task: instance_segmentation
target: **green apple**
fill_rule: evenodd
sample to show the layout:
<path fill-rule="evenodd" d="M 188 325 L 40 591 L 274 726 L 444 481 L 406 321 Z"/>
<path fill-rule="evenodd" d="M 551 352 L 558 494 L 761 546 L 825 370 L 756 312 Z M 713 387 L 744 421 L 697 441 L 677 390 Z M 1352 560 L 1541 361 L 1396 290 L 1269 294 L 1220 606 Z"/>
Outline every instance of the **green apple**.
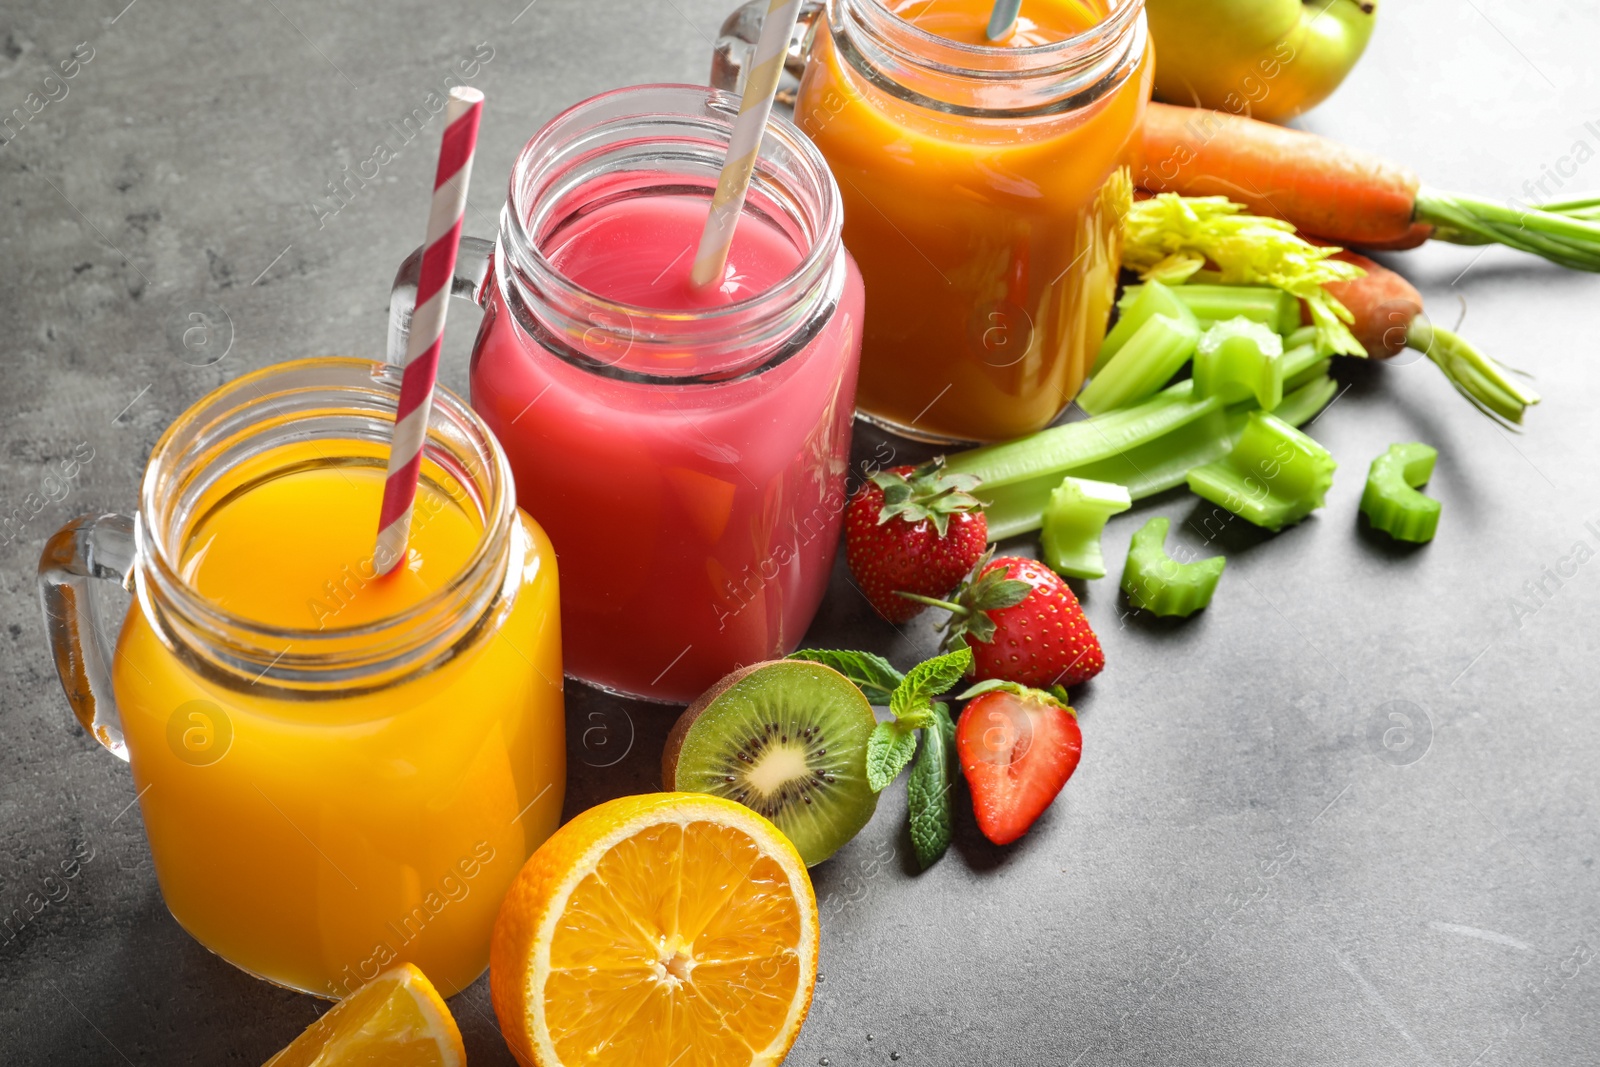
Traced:
<path fill-rule="evenodd" d="M 1282 123 L 1314 106 L 1333 92 L 1360 57 L 1370 37 L 1376 16 L 1375 0 L 1146 0 L 1147 19 L 1155 44 L 1155 93 L 1160 99 L 1177 104 L 1200 106 Z"/>

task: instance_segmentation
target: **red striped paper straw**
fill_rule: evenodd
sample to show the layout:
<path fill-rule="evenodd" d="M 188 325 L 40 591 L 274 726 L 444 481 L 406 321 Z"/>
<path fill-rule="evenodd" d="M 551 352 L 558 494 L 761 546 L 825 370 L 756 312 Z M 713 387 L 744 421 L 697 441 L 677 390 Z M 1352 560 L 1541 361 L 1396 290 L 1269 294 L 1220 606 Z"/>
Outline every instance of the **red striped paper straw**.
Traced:
<path fill-rule="evenodd" d="M 484 94 L 474 88 L 459 86 L 450 90 L 420 272 L 385 483 L 374 562 L 379 574 L 389 574 L 405 557 L 438 364 Z"/>

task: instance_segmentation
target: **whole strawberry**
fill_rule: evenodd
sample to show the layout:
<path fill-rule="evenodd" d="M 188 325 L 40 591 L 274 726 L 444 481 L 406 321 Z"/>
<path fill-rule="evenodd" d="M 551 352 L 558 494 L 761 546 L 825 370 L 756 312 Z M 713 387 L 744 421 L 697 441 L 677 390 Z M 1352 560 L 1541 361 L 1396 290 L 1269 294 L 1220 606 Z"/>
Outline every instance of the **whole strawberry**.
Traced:
<path fill-rule="evenodd" d="M 845 541 L 847 564 L 860 588 L 879 615 L 893 623 L 904 623 L 923 610 L 925 605 L 895 594 L 902 592 L 935 599 L 950 594 L 983 555 L 987 539 L 987 523 L 979 501 L 971 494 L 978 482 L 973 476 L 944 473 L 942 456 L 920 466 L 900 466 L 875 473 L 850 499 L 845 514 Z"/>
<path fill-rule="evenodd" d="M 1000 557 L 981 561 L 950 607 L 952 615 L 945 625 L 949 647 L 967 644 L 974 654 L 974 679 L 1003 679 L 1039 689 L 1074 685 L 1098 674 L 1104 666 L 1104 653 L 1073 592 L 1060 577 L 1040 561 L 1018 557 Z"/>

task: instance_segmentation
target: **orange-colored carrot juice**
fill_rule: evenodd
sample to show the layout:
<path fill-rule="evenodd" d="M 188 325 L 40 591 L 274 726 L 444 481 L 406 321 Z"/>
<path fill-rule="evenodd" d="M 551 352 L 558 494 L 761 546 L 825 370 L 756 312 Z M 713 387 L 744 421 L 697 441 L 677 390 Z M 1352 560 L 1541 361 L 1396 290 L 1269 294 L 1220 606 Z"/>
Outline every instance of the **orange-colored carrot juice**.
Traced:
<path fill-rule="evenodd" d="M 897 429 L 932 439 L 997 440 L 1039 429 L 1056 417 L 1078 392 L 1104 330 L 1119 266 L 1119 215 L 1130 193 L 1124 168 L 1136 164 L 1137 130 L 1150 91 L 1151 63 L 1138 0 L 1024 0 L 1014 32 L 998 43 L 983 37 L 993 0 L 830 0 L 799 91 L 795 119 L 820 147 L 840 184 L 845 206 L 844 241 L 860 265 L 867 292 L 858 410 Z"/>
<path fill-rule="evenodd" d="M 361 664 L 365 654 L 379 659 L 386 629 L 401 641 L 465 614 L 463 574 L 489 532 L 462 485 L 431 461 L 424 464 L 406 566 L 381 579 L 371 564 L 384 473 L 382 447 L 352 441 L 330 460 L 328 441 L 285 445 L 242 463 L 200 496 L 177 542 L 176 575 L 210 607 L 282 635 L 281 675 L 313 632 L 324 643 L 304 685 L 278 680 L 243 681 L 159 636 L 137 601 L 124 624 L 114 668 L 115 689 L 143 817 L 163 895 L 174 916 L 198 940 L 233 963 L 280 984 L 327 995 L 344 995 L 396 959 L 416 963 L 447 996 L 474 980 L 486 966 L 489 932 L 505 889 L 526 858 L 558 825 L 564 789 L 565 757 L 555 556 L 543 530 L 515 511 L 505 573 L 490 575 L 484 621 L 442 651 L 378 677 Z"/>

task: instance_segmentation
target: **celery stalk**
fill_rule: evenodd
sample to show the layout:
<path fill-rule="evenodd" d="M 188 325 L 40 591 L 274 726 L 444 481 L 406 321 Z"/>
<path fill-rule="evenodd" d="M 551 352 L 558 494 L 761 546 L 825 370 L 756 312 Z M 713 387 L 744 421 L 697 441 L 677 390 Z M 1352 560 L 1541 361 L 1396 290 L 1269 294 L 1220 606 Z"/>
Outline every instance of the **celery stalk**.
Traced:
<path fill-rule="evenodd" d="M 1067 474 L 1130 485 L 1126 478 L 1137 473 L 1125 460 L 1117 471 L 1118 459 L 1154 442 L 1157 447 L 1194 421 L 1222 413 L 1223 405 L 1219 399 L 1191 400 L 1192 382 L 1184 381 L 1139 404 L 1085 420 L 1049 428 L 1024 438 L 947 456 L 947 471 L 975 475 L 980 483 L 974 494 L 983 502 L 990 538 L 996 540 L 1039 528 L 1043 511 L 1054 489 Z M 1196 435 L 1199 441 L 1208 441 L 1227 428 L 1221 422 Z M 1096 471 L 1116 470 L 1110 477 Z"/>
<path fill-rule="evenodd" d="M 1332 365 L 1332 358 L 1324 357 L 1291 374 L 1289 368 L 1285 367 L 1283 388 L 1286 394 L 1316 381 L 1325 381 Z"/>
<path fill-rule="evenodd" d="M 1329 364 L 1329 359 L 1317 349 L 1314 342 L 1291 346 L 1286 343 L 1281 362 L 1285 383 L 1285 392 L 1297 387 L 1288 384 L 1292 378 L 1304 375 L 1308 370 L 1321 364 Z"/>
<path fill-rule="evenodd" d="M 1154 394 L 1164 386 L 1192 355 L 1200 336 L 1200 329 L 1194 321 L 1154 313 L 1147 319 L 1106 363 L 1077 397 L 1077 404 L 1092 416 L 1134 403 Z"/>
<path fill-rule="evenodd" d="M 1302 345 L 1314 344 L 1317 337 L 1317 328 L 1313 325 L 1304 325 L 1285 335 L 1284 340 L 1284 348 L 1288 350 L 1296 348 Z"/>
<path fill-rule="evenodd" d="M 974 493 L 984 504 L 990 539 L 999 540 L 1038 529 L 1052 493 L 1067 475 L 1123 485 L 1135 501 L 1184 484 L 1189 470 L 1228 455 L 1255 406 L 1249 401 L 1227 407 L 1218 397 L 1194 398 L 1192 381 L 1183 381 L 1134 406 L 1047 429 L 1018 440 L 976 448 L 947 457 L 946 471 L 976 475 L 981 481 Z M 1335 396 L 1337 386 L 1324 376 L 1286 393 L 1274 416 L 1296 427 L 1309 420 Z M 1284 356 L 1287 363 L 1298 351 Z"/>
<path fill-rule="evenodd" d="M 1225 456 L 1239 438 L 1249 414 L 1257 409 L 1248 402 L 1205 414 L 1170 434 L 1072 472 L 1078 476 L 1116 482 L 1127 486 L 1135 501 L 1184 484 L 1190 469 Z M 1287 397 L 1274 414 L 1295 426 L 1306 422 L 1331 400 L 1336 392 L 1336 384 L 1324 377 Z"/>
<path fill-rule="evenodd" d="M 1291 426 L 1298 427 L 1309 421 L 1333 400 L 1338 391 L 1336 383 L 1326 376 L 1320 376 L 1290 391 L 1286 382 L 1286 393 L 1283 403 L 1271 414 Z M 1243 428 L 1244 417 L 1241 413 L 1239 427 Z"/>
<path fill-rule="evenodd" d="M 1185 321 L 1198 326 L 1195 315 L 1184 301 L 1180 300 L 1171 287 L 1153 281 L 1130 289 L 1130 294 L 1118 302 L 1119 317 L 1117 322 L 1104 339 L 1090 373 L 1097 374 L 1102 368 L 1150 318 L 1158 314 Z"/>
<path fill-rule="evenodd" d="M 1106 573 L 1100 541 L 1105 524 L 1112 515 L 1128 510 L 1132 502 L 1128 489 L 1118 484 L 1068 476 L 1053 493 L 1043 514 L 1041 544 L 1045 562 L 1060 575 L 1089 579 L 1103 577 Z"/>
<path fill-rule="evenodd" d="M 1289 424 L 1271 415 L 1252 411 L 1235 447 L 1226 457 L 1190 470 L 1187 481 L 1192 491 L 1255 524 L 1274 531 L 1304 518 L 1323 505 L 1336 465 L 1327 450 Z"/>
<path fill-rule="evenodd" d="M 1258 322 L 1279 334 L 1293 333 L 1300 328 L 1300 304 L 1294 296 L 1277 288 L 1257 286 L 1192 283 L 1167 287 L 1200 320 L 1216 322 L 1242 317 Z M 1125 300 L 1131 305 L 1143 298 L 1144 284 L 1128 287 L 1118 306 L 1120 311 Z M 1145 284 L 1160 284 L 1153 281 Z"/>

